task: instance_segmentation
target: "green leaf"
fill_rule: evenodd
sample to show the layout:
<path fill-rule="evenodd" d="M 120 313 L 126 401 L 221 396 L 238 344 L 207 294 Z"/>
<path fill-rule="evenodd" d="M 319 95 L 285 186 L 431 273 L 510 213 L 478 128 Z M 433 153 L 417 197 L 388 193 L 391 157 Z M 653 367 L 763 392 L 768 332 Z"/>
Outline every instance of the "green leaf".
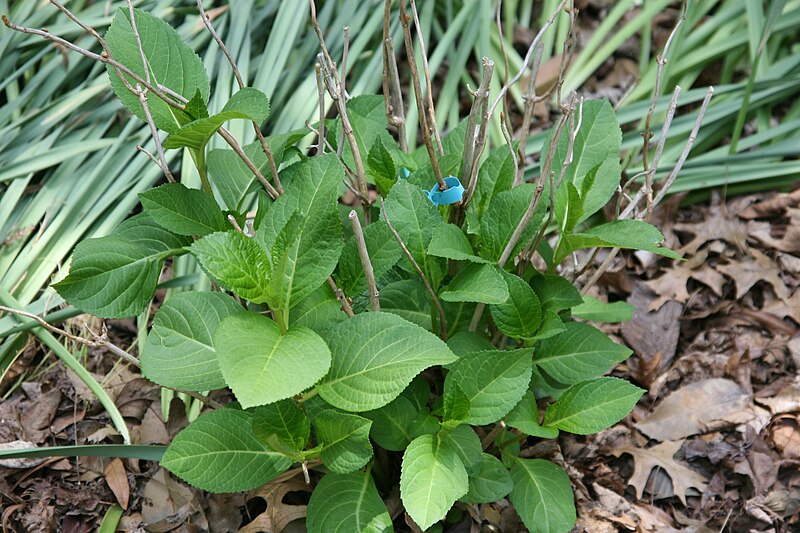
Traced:
<path fill-rule="evenodd" d="M 332 327 L 345 320 L 347 316 L 342 310 L 341 306 L 329 285 L 323 285 L 300 301 L 291 309 L 289 323 L 293 326 L 299 326 L 321 331 Z"/>
<path fill-rule="evenodd" d="M 577 224 L 583 214 L 583 203 L 579 192 L 572 183 L 567 182 L 564 186 L 560 188 L 556 197 L 555 210 L 555 216 L 560 228 L 562 232 L 571 232 Z"/>
<path fill-rule="evenodd" d="M 243 309 L 231 296 L 217 292 L 192 291 L 175 294 L 166 300 L 155 315 L 152 328 L 142 348 L 140 361 L 142 374 L 153 382 L 163 386 L 193 391 L 204 391 L 224 388 L 226 385 L 219 366 L 212 336 L 220 322 L 225 318 Z"/>
<path fill-rule="evenodd" d="M 504 303 L 490 306 L 490 311 L 493 319 L 498 328 L 506 335 L 513 338 L 529 338 L 535 334 L 542 322 L 542 308 L 538 297 L 531 287 L 522 279 L 512 274 L 501 271 L 508 287 L 509 297 Z"/>
<path fill-rule="evenodd" d="M 479 171 L 477 184 L 468 208 L 466 215 L 467 231 L 472 234 L 480 233 L 480 222 L 492 200 L 498 193 L 511 189 L 515 172 L 514 158 L 507 146 L 501 146 L 492 150 L 487 158 L 482 164 Z M 513 150 L 516 150 L 517 143 L 515 141 Z"/>
<path fill-rule="evenodd" d="M 568 166 L 556 196 L 563 194 L 561 189 L 565 189 L 570 185 L 582 193 L 582 213 L 577 222 L 581 222 L 602 208 L 613 195 L 620 181 L 621 172 L 620 155 L 622 133 L 611 105 L 607 100 L 588 100 L 583 103 L 581 125 L 574 139 L 572 163 Z M 560 169 L 566 159 L 569 146 L 569 135 L 562 134 L 555 152 L 553 168 Z M 541 152 L 546 153 L 550 142 L 548 138 Z M 587 179 L 592 180 L 589 186 L 583 186 Z"/>
<path fill-rule="evenodd" d="M 381 311 L 395 314 L 430 331 L 432 327 L 430 297 L 421 281 L 416 279 L 408 279 L 390 283 L 380 289 L 380 297 Z"/>
<path fill-rule="evenodd" d="M 85 240 L 78 244 L 73 254 L 69 275 L 60 282 L 53 285 L 60 295 L 72 305 L 101 318 L 120 318 L 138 315 L 146 309 L 155 292 L 164 262 L 170 256 L 184 254 L 184 247 L 190 242 L 185 238 L 174 235 L 161 227 L 145 214 L 141 214 L 124 221 L 112 235 Z"/>
<path fill-rule="evenodd" d="M 519 430 L 528 435 L 541 438 L 552 439 L 558 437 L 558 429 L 551 427 L 543 427 L 539 422 L 539 415 L 538 408 L 535 397 L 531 392 L 526 392 L 522 399 L 506 417 L 505 421 L 508 426 Z"/>
<path fill-rule="evenodd" d="M 237 232 L 218 232 L 206 236 L 192 243 L 190 250 L 206 273 L 223 288 L 255 303 L 264 303 L 268 301 L 268 285 L 271 275 L 270 261 L 266 253 L 255 240 Z"/>
<path fill-rule="evenodd" d="M 203 414 L 175 437 L 162 458 L 161 465 L 180 478 L 194 486 L 210 492 L 239 492 L 256 488 L 283 472 L 291 466 L 291 460 L 259 441 L 251 430 L 253 417 L 248 413 L 229 409 L 221 409 Z"/>
<path fill-rule="evenodd" d="M 165 86 L 189 100 L 199 92 L 203 100 L 207 102 L 210 92 L 209 81 L 201 60 L 194 51 L 185 44 L 174 29 L 161 19 L 136 8 L 135 13 L 136 26 L 141 37 L 142 48 L 147 62 L 152 84 Z M 116 60 L 144 79 L 145 70 L 135 36 L 130 23 L 128 10 L 120 8 L 105 36 L 109 49 Z M 151 95 L 148 99 L 148 106 L 157 127 L 170 133 L 178 130 L 181 125 L 190 119 L 187 115 L 163 102 L 160 98 Z M 114 92 L 126 108 L 142 120 L 146 120 L 145 114 L 138 97 L 127 89 L 113 67 L 106 66 Z M 129 82 L 135 88 L 136 82 L 128 77 Z"/>
<path fill-rule="evenodd" d="M 226 381 L 244 408 L 271 403 L 293 396 L 311 387 L 325 375 L 330 365 L 330 352 L 325 342 L 312 330 L 300 327 L 292 328 L 282 335 L 277 324 L 268 318 L 253 312 L 241 312 L 223 320 L 218 327 L 214 340 L 219 358 L 219 363 Z"/>
<path fill-rule="evenodd" d="M 430 257 L 427 252 L 433 233 L 437 226 L 443 223 L 441 215 L 423 193 L 421 189 L 409 183 L 405 180 L 400 180 L 391 190 L 384 203 L 386 213 L 380 213 L 383 220 L 387 215 L 392 225 L 402 239 L 412 256 L 429 279 L 430 283 L 436 288 L 444 273 L 440 259 Z"/>
<path fill-rule="evenodd" d="M 387 533 L 393 531 L 392 521 L 384 504 L 380 497 L 369 472 L 355 472 L 348 474 L 329 474 L 324 476 L 312 493 L 307 512 L 307 527 L 309 533 Z"/>
<path fill-rule="evenodd" d="M 462 462 L 453 448 L 442 444 L 436 435 L 422 435 L 410 443 L 403 456 L 400 484 L 401 498 L 407 512 L 418 526 L 424 530 L 443 518 L 457 499 L 465 495 L 468 490 L 468 474 Z"/>
<path fill-rule="evenodd" d="M 557 401 L 549 406 L 545 415 L 544 424 L 572 433 L 586 435 L 608 428 L 618 422 L 630 412 L 645 391 L 621 379 L 610 377 L 604 377 L 578 383 L 567 389 Z"/>
<path fill-rule="evenodd" d="M 336 209 L 340 181 L 343 175 L 343 168 L 334 153 L 323 156 L 308 158 L 284 170 L 282 176 L 285 184 L 285 193 L 270 205 L 256 232 L 256 239 L 264 249 L 270 250 L 273 272 L 270 282 L 270 306 L 281 311 L 284 316 L 289 316 L 289 310 L 301 300 L 319 288 L 332 273 L 339 259 L 343 247 L 341 222 Z"/>
<path fill-rule="evenodd" d="M 202 236 L 212 233 L 230 229 L 224 216 L 213 197 L 206 192 L 196 189 L 190 189 L 179 183 L 169 183 L 138 194 L 143 209 L 156 223 L 175 234 L 189 236 L 195 235 Z"/>
<path fill-rule="evenodd" d="M 603 332 L 587 324 L 576 322 L 565 323 L 566 331 L 556 336 L 542 340 L 534 354 L 534 364 L 545 371 L 553 378 L 562 383 L 573 384 L 586 379 L 596 377 L 610 370 L 616 364 L 626 359 L 632 352 L 629 348 L 615 343 Z"/>
<path fill-rule="evenodd" d="M 413 438 L 413 424 L 419 411 L 408 397 L 401 395 L 388 404 L 379 409 L 362 413 L 363 416 L 372 420 L 370 436 L 380 447 L 392 451 L 403 451 Z"/>
<path fill-rule="evenodd" d="M 451 430 L 443 429 L 440 435 L 440 442 L 442 446 L 447 446 L 452 448 L 458 456 L 469 474 L 476 472 L 480 467 L 483 451 L 480 439 L 473 429 L 467 425 L 460 425 Z"/>
<path fill-rule="evenodd" d="M 617 220 L 588 230 L 582 233 L 574 234 L 564 234 L 556 252 L 555 264 L 559 264 L 573 251 L 583 248 L 594 247 L 615 247 L 642 250 L 674 259 L 681 259 L 680 255 L 669 249 L 661 246 L 664 238 L 659 230 L 646 222 L 635 220 Z"/>
<path fill-rule="evenodd" d="M 253 121 L 259 125 L 265 121 L 269 113 L 269 100 L 266 95 L 257 89 L 249 87 L 244 87 L 234 94 L 219 113 L 212 116 L 195 120 L 190 122 L 168 136 L 163 143 L 164 148 L 170 149 L 181 148 L 188 148 L 199 151 L 203 150 L 209 140 L 224 123 L 233 119 L 243 119 Z"/>
<path fill-rule="evenodd" d="M 566 327 L 559 314 L 552 309 L 546 309 L 543 313 L 543 319 L 540 327 L 535 336 L 527 340 L 541 340 L 553 337 L 567 330 Z"/>
<path fill-rule="evenodd" d="M 611 303 L 607 303 L 591 296 L 584 296 L 584 302 L 581 304 L 572 308 L 572 315 L 582 319 L 595 322 L 610 323 L 623 322 L 632 319 L 636 307 L 623 301 L 619 301 Z"/>
<path fill-rule="evenodd" d="M 499 304 L 505 302 L 509 297 L 508 286 L 496 266 L 485 264 L 471 264 L 460 270 L 440 295 L 441 299 L 450 302 L 475 302 L 489 304 Z"/>
<path fill-rule="evenodd" d="M 388 193 L 394 183 L 398 178 L 398 170 L 391 153 L 386 147 L 381 137 L 379 135 L 375 140 L 370 149 L 367 158 L 367 167 L 374 180 L 383 193 Z"/>
<path fill-rule="evenodd" d="M 315 418 L 316 433 L 318 442 L 323 445 L 321 457 L 326 467 L 332 472 L 342 474 L 353 472 L 364 466 L 372 458 L 373 450 L 369 438 L 370 428 L 373 422 L 363 417 L 328 409 L 321 412 Z"/>
<path fill-rule="evenodd" d="M 448 364 L 457 359 L 444 342 L 431 333 L 393 314 L 382 312 L 371 312 L 352 317 L 332 329 L 327 336 L 332 355 L 331 370 L 317 388 L 322 398 L 335 407 L 349 411 L 363 411 L 375 409 L 387 404 L 399 395 L 417 374 L 430 366 Z M 414 338 L 413 344 L 407 341 Z"/>
<path fill-rule="evenodd" d="M 480 256 L 495 262 L 500 258 L 513 233 L 521 221 L 525 212 L 533 200 L 536 188 L 534 184 L 526 183 L 509 190 L 500 192 L 493 199 L 481 221 L 481 233 L 482 245 L 480 251 Z M 545 201 L 540 201 L 530 222 L 527 226 L 517 244 L 512 251 L 511 258 L 519 254 L 523 248 L 534 236 L 543 222 L 545 211 Z"/>
<path fill-rule="evenodd" d="M 263 442 L 268 443 L 273 436 L 283 445 L 294 451 L 302 451 L 307 443 L 310 435 L 310 422 L 303 410 L 291 399 L 286 399 L 275 403 L 254 408 L 251 412 L 253 417 L 253 430 L 256 436 Z"/>
<path fill-rule="evenodd" d="M 460 331 L 448 338 L 447 343 L 453 352 L 460 357 L 475 352 L 491 350 L 496 349 L 489 340 L 473 332 L 467 331 Z"/>
<path fill-rule="evenodd" d="M 511 477 L 514 485 L 510 495 L 510 500 L 523 522 L 530 531 L 540 533 L 568 533 L 573 527 L 576 521 L 576 513 L 572 489 L 569 477 L 560 467 L 546 460 L 538 459 L 516 459 L 511 469 Z"/>
<path fill-rule="evenodd" d="M 458 260 L 464 260 L 477 263 L 489 263 L 491 262 L 475 255 L 467 237 L 459 227 L 453 224 L 439 224 L 434 231 L 429 245 L 427 250 L 428 254 L 449 259 Z"/>
<path fill-rule="evenodd" d="M 576 306 L 584 302 L 580 293 L 571 282 L 560 276 L 549 274 L 537 275 L 531 280 L 531 285 L 538 296 L 543 308 L 558 311 Z"/>
<path fill-rule="evenodd" d="M 450 371 L 445 380 L 445 398 L 453 392 L 452 383 L 457 384 L 469 398 L 470 406 L 469 416 L 464 421 L 473 425 L 483 425 L 495 422 L 507 414 L 520 400 L 527 390 L 531 375 L 531 349 L 507 351 L 494 350 L 474 353 L 463 357 L 450 367 Z"/>
<path fill-rule="evenodd" d="M 481 463 L 479 469 L 469 477 L 469 492 L 460 499 L 467 503 L 492 503 L 500 500 L 509 494 L 513 487 L 513 483 L 509 472 L 499 459 L 486 453 L 482 453 L 481 458 Z"/>
<path fill-rule="evenodd" d="M 470 399 L 459 385 L 455 382 L 451 382 L 447 385 L 449 390 L 445 393 L 443 402 L 444 422 L 444 427 L 453 427 L 457 426 L 468 418 L 470 411 Z"/>
<path fill-rule="evenodd" d="M 368 253 L 376 280 L 381 279 L 400 259 L 403 253 L 393 236 L 388 226 L 382 221 L 377 221 L 365 227 L 363 231 Z M 339 271 L 338 276 L 340 288 L 348 295 L 354 295 L 359 294 L 367 288 L 365 275 L 359 256 L 355 237 L 351 236 L 345 243 L 339 263 Z"/>

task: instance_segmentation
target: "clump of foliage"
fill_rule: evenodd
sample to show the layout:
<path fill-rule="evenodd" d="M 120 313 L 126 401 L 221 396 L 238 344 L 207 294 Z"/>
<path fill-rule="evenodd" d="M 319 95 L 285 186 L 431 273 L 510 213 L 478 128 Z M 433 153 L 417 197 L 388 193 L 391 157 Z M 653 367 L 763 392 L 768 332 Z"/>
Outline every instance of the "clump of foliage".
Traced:
<path fill-rule="evenodd" d="M 69 303 L 102 318 L 138 316 L 149 307 L 166 260 L 190 254 L 219 290 L 175 292 L 159 307 L 140 357 L 143 375 L 164 387 L 201 394 L 228 387 L 237 402 L 201 414 L 172 441 L 161 464 L 188 483 L 211 492 L 245 491 L 266 483 L 297 464 L 320 473 L 308 507 L 308 531 L 391 531 L 393 522 L 380 496 L 399 483 L 402 502 L 410 518 L 424 530 L 443 520 L 456 502 L 485 503 L 508 497 L 530 531 L 569 531 L 576 517 L 569 477 L 557 463 L 523 454 L 519 445 L 532 439 L 556 439 L 561 431 L 587 435 L 611 426 L 628 414 L 644 391 L 623 380 L 603 375 L 631 353 L 579 318 L 613 322 L 630 317 L 630 309 L 583 297 L 571 280 L 557 274 L 559 265 L 583 248 L 631 248 L 675 258 L 657 229 L 643 221 L 622 219 L 588 228 L 588 220 L 613 197 L 619 185 L 621 131 L 609 102 L 571 99 L 564 116 L 549 134 L 543 153 L 542 174 L 535 183 L 523 182 L 515 145 L 496 147 L 481 161 L 488 104 L 434 145 L 405 152 L 386 128 L 389 106 L 381 95 L 346 98 L 331 61 L 321 71 L 340 108 L 339 118 L 318 123 L 330 148 L 321 140 L 313 158 L 295 146 L 306 132 L 269 137 L 241 148 L 222 127 L 227 120 L 247 120 L 259 127 L 269 116 L 269 99 L 258 90 L 242 86 L 216 114 L 208 111 L 209 82 L 201 61 L 167 24 L 143 11 L 120 10 L 105 37 L 107 67 L 115 93 L 131 112 L 167 134 L 164 149 L 185 149 L 196 165 L 203 187 L 198 190 L 173 181 L 140 194 L 143 212 L 125 221 L 110 235 L 78 244 L 67 276 L 54 286 Z M 465 190 L 460 201 L 437 206 L 440 177 L 460 178 Z M 220 132 L 232 148 L 207 150 L 208 141 Z M 344 192 L 362 202 L 361 216 L 341 203 Z M 379 190 L 380 203 L 364 194 L 368 180 Z M 545 268 L 534 268 L 534 253 Z"/>

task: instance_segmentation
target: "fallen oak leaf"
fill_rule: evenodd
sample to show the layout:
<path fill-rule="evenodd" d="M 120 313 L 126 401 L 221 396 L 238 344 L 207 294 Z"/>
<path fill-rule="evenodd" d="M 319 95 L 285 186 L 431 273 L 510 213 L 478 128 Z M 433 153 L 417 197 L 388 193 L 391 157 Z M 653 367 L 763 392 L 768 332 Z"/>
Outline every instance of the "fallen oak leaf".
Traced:
<path fill-rule="evenodd" d="M 666 302 L 671 300 L 681 303 L 685 303 L 691 298 L 686 286 L 689 279 L 694 279 L 709 287 L 718 296 L 722 296 L 722 288 L 726 279 L 718 272 L 707 264 L 708 250 L 701 250 L 687 260 L 670 268 L 664 269 L 664 274 L 660 277 L 644 283 L 659 296 L 650 303 L 648 310 L 657 311 Z"/>
<path fill-rule="evenodd" d="M 737 300 L 749 292 L 752 287 L 759 281 L 765 281 L 771 285 L 778 298 L 785 299 L 789 297 L 789 291 L 780 275 L 781 271 L 775 261 L 765 254 L 755 249 L 750 249 L 750 255 L 742 258 L 733 263 L 725 265 L 718 265 L 717 270 L 730 277 L 735 283 Z"/>
<path fill-rule="evenodd" d="M 624 453 L 630 454 L 634 460 L 634 472 L 627 483 L 635 488 L 638 500 L 643 498 L 644 490 L 653 468 L 659 467 L 669 476 L 672 482 L 673 493 L 686 505 L 686 492 L 690 489 L 695 489 L 702 493 L 707 487 L 707 479 L 699 473 L 676 461 L 673 457 L 680 448 L 683 441 L 666 441 L 649 448 L 639 448 L 629 445 L 610 451 L 617 457 Z"/>
<path fill-rule="evenodd" d="M 745 253 L 748 249 L 747 242 L 748 233 L 746 225 L 729 212 L 725 205 L 716 205 L 709 208 L 707 216 L 701 222 L 687 223 L 677 223 L 673 225 L 673 230 L 691 233 L 695 237 L 677 252 L 684 255 L 693 255 L 707 242 L 721 240 L 733 245 L 739 250 Z"/>

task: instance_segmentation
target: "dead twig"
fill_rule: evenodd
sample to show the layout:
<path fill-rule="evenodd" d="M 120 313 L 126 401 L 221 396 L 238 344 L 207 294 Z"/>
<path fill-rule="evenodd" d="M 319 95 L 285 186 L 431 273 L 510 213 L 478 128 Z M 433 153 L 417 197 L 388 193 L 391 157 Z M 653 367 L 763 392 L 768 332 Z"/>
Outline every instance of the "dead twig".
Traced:
<path fill-rule="evenodd" d="M 433 145 L 431 134 L 436 125 L 429 123 L 430 113 L 426 108 L 426 101 L 423 97 L 416 60 L 413 48 L 413 44 L 410 26 L 410 22 L 412 18 L 406 11 L 405 0 L 400 0 L 400 19 L 403 30 L 406 53 L 409 69 L 411 73 L 413 89 L 418 110 L 419 122 L 424 144 L 425 144 L 431 162 L 433 173 L 441 191 L 448 189 L 443 177 L 439 164 L 436 150 Z"/>
<path fill-rule="evenodd" d="M 385 0 L 383 26 L 383 75 L 382 79 L 386 113 L 388 124 L 396 127 L 400 149 L 404 152 L 408 152 L 407 136 L 405 124 L 405 112 L 393 40 L 390 34 L 390 17 L 392 0 Z"/>
<path fill-rule="evenodd" d="M 197 5 L 200 16 L 205 26 L 223 53 L 232 69 L 234 75 L 240 90 L 246 86 L 236 63 L 223 41 L 214 28 L 210 17 L 203 8 L 202 0 L 197 0 Z M 253 121 L 252 123 L 253 129 L 267 158 L 270 169 L 278 194 L 283 194 L 283 188 L 279 177 L 277 165 L 268 142 L 261 131 L 260 125 Z"/>
<path fill-rule="evenodd" d="M 352 227 L 359 256 L 365 275 L 368 289 L 371 307 L 372 311 L 380 311 L 380 307 L 379 294 L 373 267 L 370 259 L 365 240 L 363 230 L 355 210 L 351 210 L 348 217 Z"/>
<path fill-rule="evenodd" d="M 316 17 L 316 8 L 314 0 L 309 0 L 312 24 L 322 50 L 318 57 L 328 92 L 335 104 L 341 120 L 343 132 L 349 143 L 356 168 L 357 184 L 366 222 L 369 223 L 370 217 L 370 203 L 364 200 L 369 198 L 366 182 L 365 171 L 362 158 L 346 109 L 345 96 L 342 91 L 341 80 L 336 66 L 331 57 L 325 42 L 323 34 Z"/>

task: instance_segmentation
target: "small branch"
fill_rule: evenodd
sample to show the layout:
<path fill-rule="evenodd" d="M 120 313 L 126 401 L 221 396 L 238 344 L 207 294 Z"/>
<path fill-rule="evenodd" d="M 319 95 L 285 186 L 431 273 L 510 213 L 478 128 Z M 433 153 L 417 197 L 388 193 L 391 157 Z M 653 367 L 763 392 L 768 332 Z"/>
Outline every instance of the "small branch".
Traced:
<path fill-rule="evenodd" d="M 392 0 L 385 0 L 383 26 L 383 74 L 382 81 L 387 119 L 387 123 L 396 127 L 400 149 L 404 152 L 408 152 L 408 147 L 406 135 L 404 106 L 393 41 L 390 34 L 390 17 Z"/>
<path fill-rule="evenodd" d="M 489 116 L 493 115 L 495 109 L 504 98 L 510 87 L 517 83 L 524 73 L 529 67 L 534 51 L 544 34 L 551 26 L 566 4 L 567 0 L 562 0 L 548 21 L 544 24 L 535 37 L 528 49 L 521 68 L 515 76 L 504 85 L 489 110 Z"/>
<path fill-rule="evenodd" d="M 663 182 L 658 194 L 654 199 L 653 206 L 657 206 L 667 193 L 677 177 L 689 154 L 695 142 L 711 99 L 714 94 L 714 87 L 709 87 L 699 111 L 694 125 L 683 151 L 678 161 L 672 171 Z"/>
<path fill-rule="evenodd" d="M 512 252 L 534 215 L 540 201 L 544 188 L 544 177 L 550 175 L 552 163 L 561 133 L 568 117 L 568 114 L 564 114 L 557 124 L 550 142 L 547 154 L 542 165 L 542 172 L 537 183 L 536 191 L 530 203 L 511 236 L 498 261 L 498 265 L 502 268 L 510 257 Z"/>
<path fill-rule="evenodd" d="M 644 170 L 648 170 L 648 159 L 649 143 L 652 137 L 650 129 L 651 123 L 660 94 L 664 67 L 667 62 L 667 55 L 671 44 L 678 31 L 684 22 L 686 17 L 686 2 L 684 0 L 681 15 L 669 36 L 661 53 L 657 58 L 657 71 L 653 98 L 646 117 L 643 134 L 643 152 L 642 154 Z M 652 197 L 648 200 L 652 201 Z"/>
<path fill-rule="evenodd" d="M 494 62 L 485 57 L 481 60 L 483 66 L 481 83 L 477 91 L 473 93 L 474 97 L 467 121 L 462 169 L 461 177 L 464 182 L 465 192 L 462 204 L 462 211 L 466 211 L 477 184 L 477 178 L 478 164 L 485 144 L 487 128 L 490 118 L 488 106 L 489 91 L 494 68 Z"/>
<path fill-rule="evenodd" d="M 164 173 L 169 183 L 175 183 L 176 180 L 169 169 L 162 143 L 159 136 L 158 131 L 151 113 L 147 100 L 146 90 L 143 90 L 139 84 L 137 84 L 135 93 L 141 104 L 148 125 L 156 147 L 160 167 Z"/>
<path fill-rule="evenodd" d="M 218 133 L 234 151 L 237 155 L 257 178 L 272 199 L 275 200 L 280 194 L 265 177 L 258 168 L 244 151 L 235 138 L 231 135 L 229 131 L 224 128 L 219 128 Z"/>
<path fill-rule="evenodd" d="M 525 162 L 527 154 L 526 148 L 536 102 L 536 81 L 543 51 L 543 46 L 539 43 L 535 49 L 535 53 L 533 62 L 531 66 L 529 82 L 524 96 L 523 97 L 524 102 L 523 121 L 518 134 L 518 164 L 515 168 L 515 175 L 513 183 L 513 188 L 523 183 L 524 177 Z"/>
<path fill-rule="evenodd" d="M 437 310 L 439 317 L 440 336 L 443 340 L 447 340 L 447 326 L 445 313 L 441 302 L 424 273 L 391 223 L 382 196 L 381 199 L 381 209 L 383 213 L 384 220 L 403 251 L 422 280 L 426 289 L 429 294 Z"/>
<path fill-rule="evenodd" d="M 325 92 L 320 63 L 316 63 L 315 66 L 316 81 L 317 85 L 319 109 L 319 120 L 318 141 L 316 151 L 316 155 L 323 155 L 326 142 L 324 137 L 325 119 L 325 105 L 324 96 Z"/>
<path fill-rule="evenodd" d="M 369 197 L 366 182 L 365 171 L 362 159 L 347 112 L 342 86 L 338 71 L 325 43 L 323 35 L 316 16 L 316 8 L 314 0 L 309 0 L 311 12 L 312 25 L 319 41 L 322 52 L 318 55 L 319 61 L 329 94 L 334 101 L 341 119 L 343 131 L 348 140 L 356 167 L 357 181 L 357 186 L 360 193 L 360 198 L 365 199 Z M 362 199 L 362 206 L 364 211 L 365 221 L 370 222 L 370 202 L 364 203 Z"/>
<path fill-rule="evenodd" d="M 403 30 L 407 59 L 412 78 L 412 84 L 419 113 L 418 114 L 423 140 L 430 158 L 433 172 L 441 191 L 448 189 L 443 178 L 439 164 L 436 150 L 433 145 L 431 134 L 432 129 L 437 126 L 429 124 L 429 113 L 426 109 L 426 104 L 422 94 L 419 77 L 419 73 L 413 48 L 413 44 L 410 27 L 411 16 L 406 11 L 405 0 L 400 0 L 400 19 Z"/>
<path fill-rule="evenodd" d="M 379 294 L 373 267 L 370 259 L 361 225 L 357 215 L 356 211 L 352 210 L 349 214 L 349 218 L 353 231 L 360 260 L 365 274 L 369 295 L 371 307 L 373 311 L 380 311 L 380 307 Z"/>
<path fill-rule="evenodd" d="M 349 300 L 344 293 L 343 290 L 338 287 L 332 277 L 328 277 L 326 281 L 333 291 L 335 296 L 339 302 L 342 309 L 348 317 L 353 317 L 354 313 L 351 305 Z"/>
<path fill-rule="evenodd" d="M 652 205 L 654 209 L 664 198 L 677 177 L 693 146 L 714 91 L 713 87 L 709 87 L 698 114 L 692 130 L 682 153 L 678 161 L 672 171 L 663 182 L 658 194 L 653 200 Z M 591 287 L 597 282 L 610 265 L 612 261 L 619 251 L 619 248 L 614 248 L 599 267 L 594 272 L 582 289 L 582 294 L 586 294 Z M 643 197 L 640 190 L 625 211 L 620 215 L 619 219 L 631 218 L 635 211 L 636 207 Z M 646 216 L 646 212 L 640 214 L 635 218 L 640 219 Z"/>
<path fill-rule="evenodd" d="M 347 68 L 350 44 L 350 30 L 349 26 L 343 26 L 344 41 L 341 65 L 341 93 L 346 103 L 350 98 L 347 92 L 346 87 Z"/>
<path fill-rule="evenodd" d="M 416 6 L 416 0 L 410 0 L 410 6 L 417 32 L 416 32 L 421 54 L 423 69 L 426 85 L 426 102 L 429 115 L 429 125 L 432 130 L 440 156 L 444 156 L 444 151 L 437 125 L 433 95 L 431 77 L 425 44 L 421 29 L 418 13 Z"/>
<path fill-rule="evenodd" d="M 196 4 L 202 21 L 223 53 L 232 69 L 234 75 L 240 90 L 246 86 L 237 65 L 232 56 L 219 35 L 214 28 L 210 18 L 204 9 L 202 4 L 202 0 L 197 0 Z M 279 178 L 277 166 L 272 152 L 268 142 L 261 131 L 260 125 L 253 121 L 252 123 L 253 129 L 258 139 L 267 158 L 271 172 L 278 194 L 282 194 L 283 188 Z"/>

